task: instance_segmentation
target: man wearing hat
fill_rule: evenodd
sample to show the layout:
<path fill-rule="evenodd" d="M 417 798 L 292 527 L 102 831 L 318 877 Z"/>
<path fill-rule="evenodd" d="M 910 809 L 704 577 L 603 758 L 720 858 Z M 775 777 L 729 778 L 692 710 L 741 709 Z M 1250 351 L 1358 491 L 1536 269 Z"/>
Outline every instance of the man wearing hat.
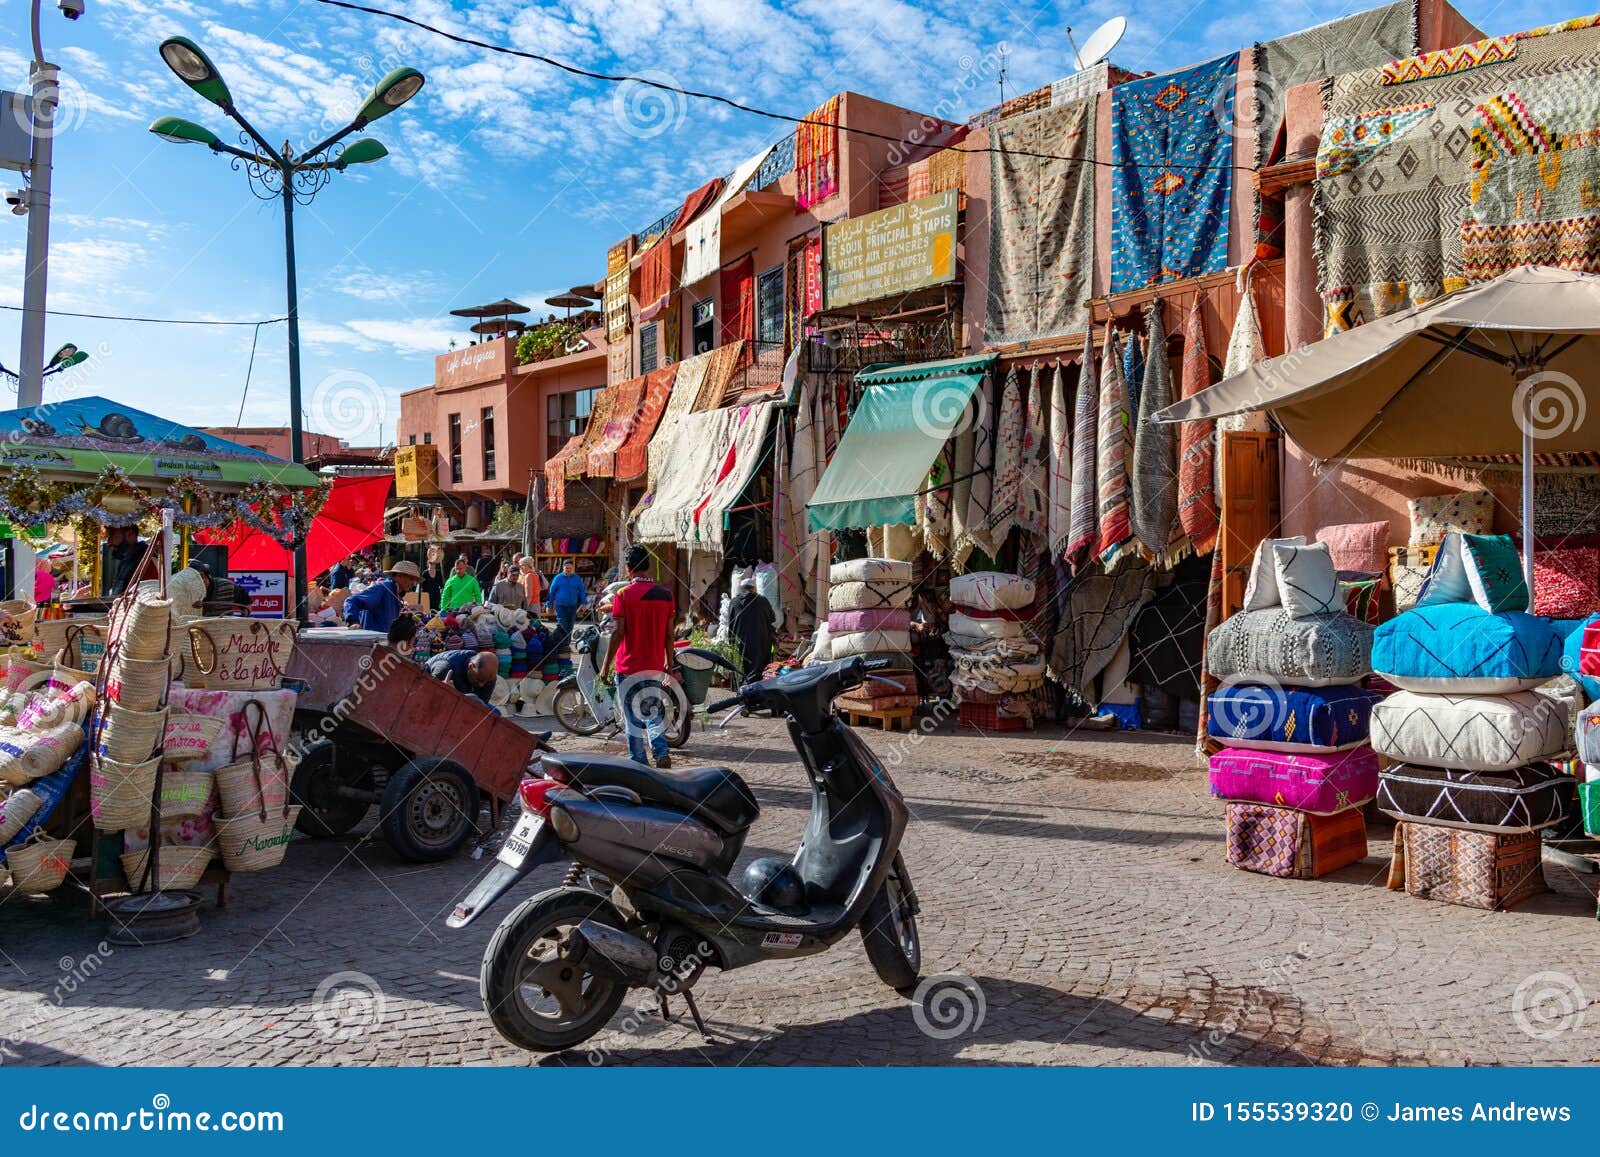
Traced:
<path fill-rule="evenodd" d="M 391 565 L 383 579 L 350 596 L 344 603 L 344 618 L 347 624 L 363 629 L 386 632 L 403 610 L 403 596 L 417 586 L 421 577 L 419 568 L 413 562 L 401 561 Z"/>

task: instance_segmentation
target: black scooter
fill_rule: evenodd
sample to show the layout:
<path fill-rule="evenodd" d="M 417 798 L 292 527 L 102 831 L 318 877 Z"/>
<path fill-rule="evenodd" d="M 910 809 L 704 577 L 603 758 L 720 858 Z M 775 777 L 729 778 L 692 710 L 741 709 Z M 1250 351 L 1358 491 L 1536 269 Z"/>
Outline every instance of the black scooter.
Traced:
<path fill-rule="evenodd" d="M 706 966 L 725 969 L 822 952 L 857 927 L 878 977 L 899 991 L 914 988 L 920 967 L 916 896 L 899 848 L 909 815 L 898 789 L 866 745 L 832 713 L 832 700 L 889 664 L 853 657 L 750 683 L 709 710 L 767 711 L 784 717 L 812 789 L 811 813 L 801 846 L 792 859 L 764 858 L 748 864 L 737 887 L 729 876 L 760 806 L 734 771 L 717 767 L 662 771 L 616 756 L 559 753 L 542 756 L 543 778 L 526 780 L 520 789 L 524 811 L 490 871 L 446 921 L 454 929 L 471 923 L 536 867 L 564 858 L 573 861 L 564 884 L 523 902 L 502 921 L 484 952 L 480 991 L 486 1011 L 501 1034 L 520 1047 L 549 1053 L 576 1046 L 604 1028 L 632 987 L 659 992 L 664 1016 L 669 995 L 681 995 L 702 1035 L 707 1034 L 691 992 Z"/>

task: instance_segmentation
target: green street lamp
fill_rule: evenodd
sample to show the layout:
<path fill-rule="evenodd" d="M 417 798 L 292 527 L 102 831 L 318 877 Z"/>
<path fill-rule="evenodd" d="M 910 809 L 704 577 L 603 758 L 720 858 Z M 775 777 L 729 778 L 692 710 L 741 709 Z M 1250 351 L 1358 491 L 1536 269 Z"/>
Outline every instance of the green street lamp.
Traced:
<path fill-rule="evenodd" d="M 47 378 L 75 367 L 88 360 L 90 356 L 86 351 L 82 351 L 75 345 L 68 343 L 60 347 L 48 360 L 42 372 L 42 377 Z M 0 376 L 12 382 L 19 382 L 19 375 L 0 364 Z"/>
<path fill-rule="evenodd" d="M 303 462 L 301 378 L 293 209 L 296 203 L 307 206 L 335 173 L 351 165 L 371 163 L 388 155 L 384 145 L 372 138 L 357 139 L 330 156 L 331 147 L 409 102 L 425 84 L 423 73 L 411 68 L 398 68 L 381 78 L 350 123 L 321 141 L 297 153 L 288 140 L 280 148 L 271 144 L 235 106 L 230 92 L 218 69 L 199 45 L 187 37 L 172 36 L 158 46 L 161 57 L 176 76 L 240 126 L 239 145 L 229 144 L 201 125 L 173 116 L 160 117 L 150 127 L 150 132 L 172 143 L 204 145 L 215 153 L 230 155 L 234 169 L 244 169 L 253 193 L 264 200 L 281 200 L 284 218 L 289 368 L 291 460 Z M 304 545 L 295 554 L 295 603 L 297 616 L 305 620 L 307 580 Z"/>

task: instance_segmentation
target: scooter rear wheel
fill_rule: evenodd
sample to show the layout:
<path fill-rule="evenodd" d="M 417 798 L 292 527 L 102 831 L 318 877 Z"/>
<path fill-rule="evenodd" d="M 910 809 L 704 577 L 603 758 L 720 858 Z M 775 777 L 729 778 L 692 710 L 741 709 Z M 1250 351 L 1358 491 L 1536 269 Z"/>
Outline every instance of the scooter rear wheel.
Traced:
<path fill-rule="evenodd" d="M 586 918 L 620 928 L 625 921 L 607 899 L 585 888 L 558 888 L 539 894 L 516 908 L 497 928 L 485 950 L 480 977 L 480 993 L 485 1010 L 497 1030 L 510 1042 L 529 1051 L 555 1052 L 574 1047 L 598 1033 L 618 1010 L 626 994 L 626 985 L 598 975 L 568 957 L 577 927 Z"/>
<path fill-rule="evenodd" d="M 552 706 L 553 713 L 564 729 L 573 734 L 584 736 L 594 735 L 601 730 L 601 725 L 595 716 L 577 683 L 575 677 L 569 676 L 558 684 Z"/>
<path fill-rule="evenodd" d="M 903 881 L 899 873 L 905 869 L 897 856 L 895 866 L 866 910 L 860 925 L 860 932 L 868 958 L 882 981 L 898 991 L 905 992 L 914 989 L 918 981 L 921 963 L 920 942 L 908 881 Z"/>

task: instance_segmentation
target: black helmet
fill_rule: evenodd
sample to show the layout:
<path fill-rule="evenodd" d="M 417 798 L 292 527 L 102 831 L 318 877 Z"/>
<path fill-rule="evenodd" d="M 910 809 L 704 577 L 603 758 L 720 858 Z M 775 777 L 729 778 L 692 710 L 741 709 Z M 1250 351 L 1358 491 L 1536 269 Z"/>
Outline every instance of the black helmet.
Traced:
<path fill-rule="evenodd" d="M 804 886 L 798 874 L 787 860 L 776 857 L 766 857 L 752 861 L 743 872 L 740 891 L 749 899 L 784 912 L 801 911 L 805 909 Z"/>

